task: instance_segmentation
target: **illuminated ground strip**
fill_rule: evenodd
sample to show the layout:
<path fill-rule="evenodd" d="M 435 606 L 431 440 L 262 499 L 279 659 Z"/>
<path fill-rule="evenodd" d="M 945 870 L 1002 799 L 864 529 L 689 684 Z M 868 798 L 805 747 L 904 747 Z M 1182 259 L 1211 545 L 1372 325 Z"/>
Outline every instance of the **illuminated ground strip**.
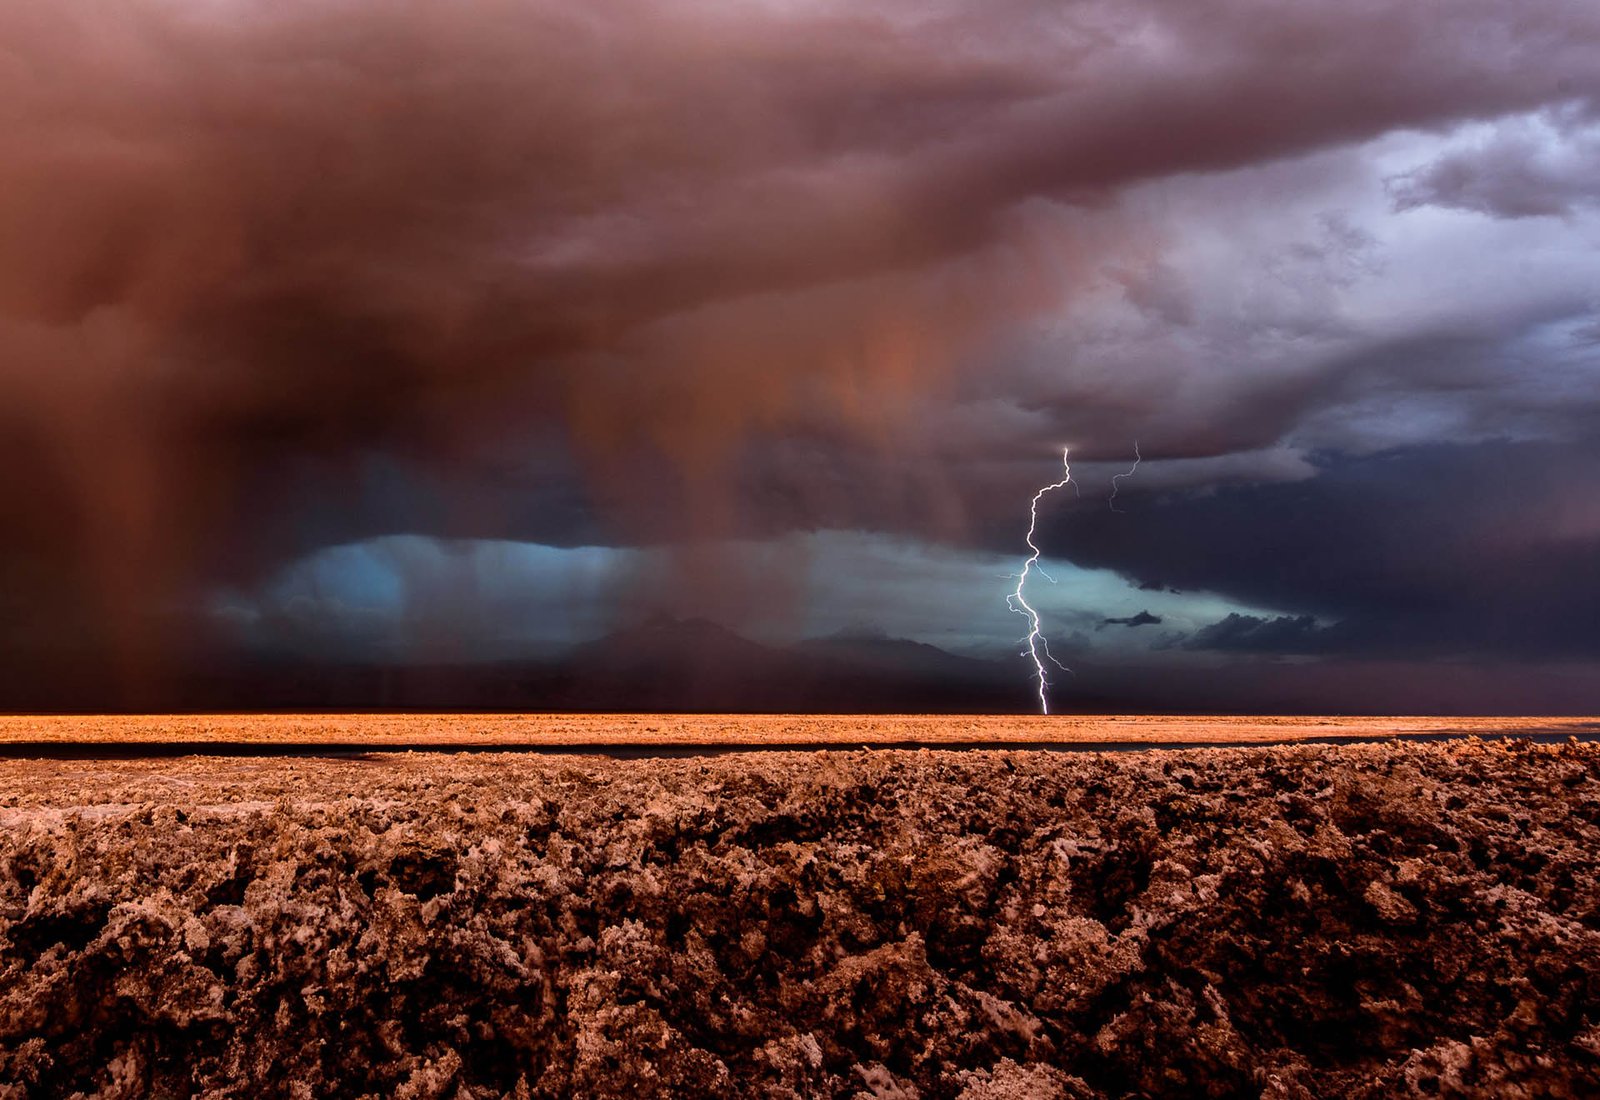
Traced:
<path fill-rule="evenodd" d="M 1040 501 L 1048 493 L 1065 487 L 1071 483 L 1071 471 L 1068 459 L 1069 449 L 1064 448 L 1062 454 L 1064 478 L 1038 490 L 1033 497 L 1030 507 L 1030 523 L 1026 538 L 1027 545 L 1031 552 L 1020 573 L 1016 575 L 1016 588 L 1006 597 L 1007 607 L 1028 619 L 1029 627 L 1024 654 L 1031 658 L 1035 666 L 1041 713 L 1049 714 L 1047 695 L 1048 679 L 1044 664 L 1045 659 L 1066 671 L 1070 671 L 1050 654 L 1048 644 L 1042 632 L 1038 612 L 1025 600 L 1024 589 L 1030 573 L 1037 565 L 1041 552 L 1034 542 Z"/>

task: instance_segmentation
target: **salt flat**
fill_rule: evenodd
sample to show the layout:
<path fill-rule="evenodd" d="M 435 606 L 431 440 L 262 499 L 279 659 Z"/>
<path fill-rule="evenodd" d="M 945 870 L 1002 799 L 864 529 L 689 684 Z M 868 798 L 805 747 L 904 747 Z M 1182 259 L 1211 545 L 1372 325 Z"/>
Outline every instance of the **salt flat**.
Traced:
<path fill-rule="evenodd" d="M 1595 717 L 1319 716 L 978 715 L 602 714 L 255 713 L 251 714 L 0 715 L 0 744 L 214 743 L 403 746 L 638 746 L 950 744 L 992 743 L 996 745 L 1056 743 L 1249 744 L 1349 738 L 1366 739 L 1440 734 L 1593 736 L 1600 728 Z"/>

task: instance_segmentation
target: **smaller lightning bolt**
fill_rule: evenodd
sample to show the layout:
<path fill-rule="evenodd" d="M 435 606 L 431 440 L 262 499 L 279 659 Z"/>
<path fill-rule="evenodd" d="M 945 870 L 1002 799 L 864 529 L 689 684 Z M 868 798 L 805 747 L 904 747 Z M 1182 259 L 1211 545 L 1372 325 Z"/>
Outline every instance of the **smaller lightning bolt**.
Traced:
<path fill-rule="evenodd" d="M 1016 578 L 1016 587 L 1006 598 L 1007 607 L 1028 620 L 1029 630 L 1025 640 L 1027 645 L 1025 653 L 1033 660 L 1042 714 L 1049 714 L 1047 691 L 1049 682 L 1044 663 L 1046 659 L 1065 671 L 1070 671 L 1050 654 L 1048 643 L 1042 633 L 1040 617 L 1034 607 L 1025 600 L 1024 589 L 1030 572 L 1036 568 L 1043 574 L 1045 570 L 1037 564 L 1042 553 L 1034 541 L 1040 501 L 1046 494 L 1072 484 L 1075 490 L 1077 485 L 1072 482 L 1068 448 L 1064 448 L 1062 454 L 1063 478 L 1038 490 L 1033 497 L 1030 507 L 1030 522 L 1026 537 L 1026 543 L 1031 553 Z"/>
<path fill-rule="evenodd" d="M 1134 440 L 1135 461 L 1128 471 L 1113 476 L 1111 480 L 1111 491 L 1108 501 L 1108 506 L 1112 512 L 1123 513 L 1121 509 L 1117 508 L 1114 503 L 1119 489 L 1119 483 L 1122 479 L 1133 476 L 1142 460 L 1137 440 Z"/>

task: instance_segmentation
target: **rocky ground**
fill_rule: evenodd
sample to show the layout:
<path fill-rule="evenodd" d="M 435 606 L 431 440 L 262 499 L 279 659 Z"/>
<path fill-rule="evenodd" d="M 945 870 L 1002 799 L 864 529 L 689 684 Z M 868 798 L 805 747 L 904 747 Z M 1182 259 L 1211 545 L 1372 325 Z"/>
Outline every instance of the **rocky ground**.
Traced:
<path fill-rule="evenodd" d="M 779 753 L 631 763 L 570 757 L 405 755 L 369 760 L 203 760 L 0 764 L 0 1096 L 797 1097 L 1600 1096 L 1600 747 L 1461 744 L 1228 749 L 1111 754 L 889 752 Z"/>

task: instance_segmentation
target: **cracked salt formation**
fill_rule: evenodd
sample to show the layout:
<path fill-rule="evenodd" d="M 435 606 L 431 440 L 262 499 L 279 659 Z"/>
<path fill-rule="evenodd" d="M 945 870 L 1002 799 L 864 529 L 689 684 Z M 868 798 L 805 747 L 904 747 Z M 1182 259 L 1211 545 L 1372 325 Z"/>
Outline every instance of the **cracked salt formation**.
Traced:
<path fill-rule="evenodd" d="M 1468 742 L 1445 746 L 1350 746 L 1105 754 L 882 752 L 756 755 L 669 761 L 414 755 L 371 761 L 172 761 L 116 764 L 10 763 L 0 781 L 0 1096 L 611 1097 L 672 1096 L 1071 1098 L 1126 1096 L 1595 1096 L 1600 1084 L 1600 748 Z"/>

